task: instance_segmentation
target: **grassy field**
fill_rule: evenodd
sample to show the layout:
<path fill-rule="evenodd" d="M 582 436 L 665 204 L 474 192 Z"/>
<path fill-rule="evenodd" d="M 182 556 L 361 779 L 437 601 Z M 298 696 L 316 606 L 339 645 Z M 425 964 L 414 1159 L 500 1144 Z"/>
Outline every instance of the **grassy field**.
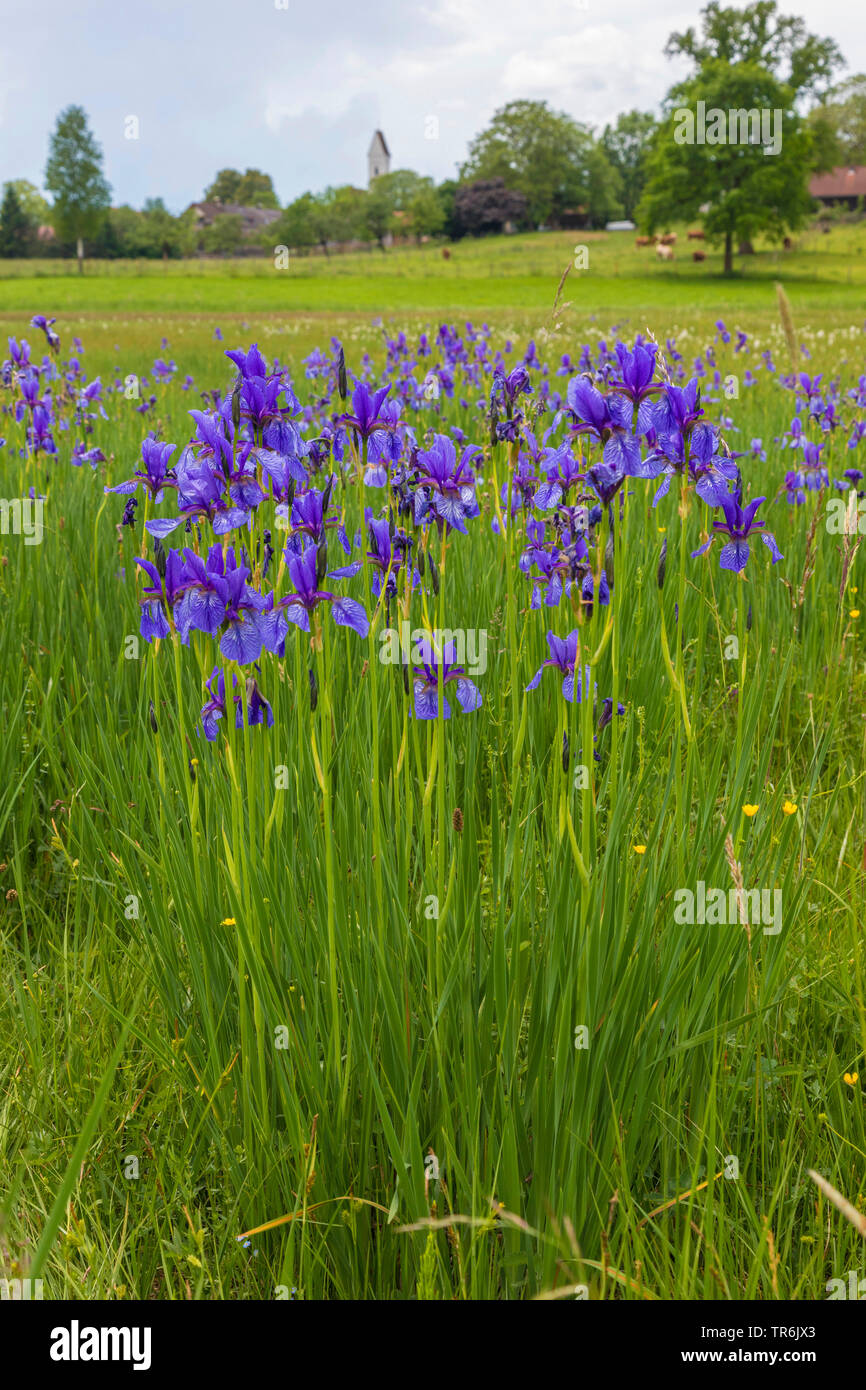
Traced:
<path fill-rule="evenodd" d="M 43 544 L 0 535 L 0 687 L 5 731 L 0 764 L 0 1275 L 43 1277 L 46 1298 L 524 1299 L 528 1298 L 825 1299 L 827 1281 L 862 1269 L 862 1238 L 810 1182 L 809 1167 L 866 1210 L 866 990 L 862 924 L 866 907 L 866 668 L 862 633 L 863 555 L 826 525 L 828 488 L 790 505 L 783 489 L 795 395 L 778 378 L 792 367 L 773 282 L 785 281 L 808 373 L 822 373 L 845 424 L 823 441 L 831 480 L 863 459 L 846 438 L 862 414 L 866 296 L 862 230 L 805 233 L 791 254 L 761 250 L 729 284 L 715 260 L 659 266 L 628 237 L 551 234 L 454 247 L 297 262 L 285 273 L 261 263 L 89 267 L 83 279 L 56 263 L 0 265 L 0 328 L 44 352 L 32 313 L 57 315 L 64 363 L 80 333 L 86 377 L 102 374 L 106 411 L 85 437 L 73 390 L 53 384 L 58 456 L 34 455 L 14 414 L 18 383 L 0 386 L 0 493 L 46 495 Z M 721 426 L 785 558 L 777 566 L 757 543 L 742 578 L 718 567 L 718 547 L 693 560 L 711 515 L 679 482 L 653 507 L 655 484 L 634 479 L 605 553 L 606 517 L 592 559 L 616 575 L 610 605 L 535 606 L 519 560 L 526 518 L 495 528 L 517 445 L 495 445 L 475 402 L 490 391 L 489 366 L 440 400 L 409 394 L 404 410 L 419 439 L 457 427 L 484 450 L 468 534 L 418 530 L 427 559 L 422 587 L 397 593 L 412 621 L 487 632 L 481 709 L 427 722 L 412 718 L 399 673 L 379 661 L 382 606 L 366 638 L 326 621 L 320 643 L 292 628 L 283 658 L 264 653 L 256 679 L 274 711 L 273 729 L 224 726 L 211 744 L 198 723 L 216 645 L 203 633 L 138 643 L 143 499 L 134 531 L 119 525 L 125 500 L 103 490 L 132 476 L 147 431 L 182 447 L 202 391 L 233 385 L 224 350 L 255 342 L 288 369 L 314 427 L 343 406 L 303 373 L 302 356 L 340 336 L 352 371 L 370 351 L 374 379 L 423 378 L 446 350 L 415 361 L 418 333 L 453 321 L 472 359 L 468 320 L 491 324 L 487 364 L 511 336 L 510 369 L 533 336 L 549 375 L 530 367 L 534 411 L 543 381 L 564 392 L 559 359 L 647 329 L 675 342 L 687 377 L 699 357 L 708 417 Z M 699 882 L 733 889 L 781 892 L 781 930 L 678 923 L 676 893 Z M 549 650 L 544 634 L 576 628 L 599 694 L 625 706 L 602 731 L 589 701 L 566 704 L 557 671 L 525 690 Z M 357 481 L 364 462 L 350 447 L 332 505 L 351 536 L 388 496 Z M 110 387 L 131 372 L 149 376 L 147 414 Z M 561 273 L 581 240 L 590 246 L 590 271 L 571 273 L 553 313 Z M 332 582 L 374 611 L 368 564 L 356 579 Z M 96 468 L 69 464 L 78 440 L 106 454 Z M 749 335 L 742 353 L 716 335 L 716 319 Z M 154 358 L 177 360 L 174 380 L 153 385 Z M 272 520 L 263 505 L 248 541 L 253 556 Z M 711 388 L 714 369 L 740 383 L 730 400 Z M 669 543 L 664 588 L 656 580 L 663 541 Z M 332 533 L 329 566 L 346 563 Z M 209 544 L 178 532 L 166 545 Z M 386 348 L 405 329 L 406 356 Z"/>

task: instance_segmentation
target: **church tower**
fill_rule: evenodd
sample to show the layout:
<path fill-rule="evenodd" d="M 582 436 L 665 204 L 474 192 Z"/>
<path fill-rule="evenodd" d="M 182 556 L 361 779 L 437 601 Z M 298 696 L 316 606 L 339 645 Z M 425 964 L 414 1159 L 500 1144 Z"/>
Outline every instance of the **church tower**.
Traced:
<path fill-rule="evenodd" d="M 381 130 L 377 129 L 374 133 L 368 152 L 368 187 L 374 178 L 389 173 L 391 157 L 387 144 Z"/>

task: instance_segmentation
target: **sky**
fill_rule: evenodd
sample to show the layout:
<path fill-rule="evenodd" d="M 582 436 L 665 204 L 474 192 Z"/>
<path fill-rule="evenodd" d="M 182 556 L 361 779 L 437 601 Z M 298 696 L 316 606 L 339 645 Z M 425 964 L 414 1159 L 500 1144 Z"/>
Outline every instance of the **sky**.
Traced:
<path fill-rule="evenodd" d="M 687 64 L 662 54 L 668 34 L 698 23 L 701 5 L 672 0 L 140 0 L 130 4 L 112 0 L 0 0 L 0 181 L 25 177 L 41 188 L 49 136 L 59 111 L 69 104 L 83 105 L 103 152 L 114 204 L 140 206 L 148 196 L 161 196 L 174 213 L 200 198 L 219 167 L 258 168 L 270 174 L 281 202 L 334 183 L 366 186 L 366 154 L 374 129 L 382 128 L 392 153 L 392 168 L 411 168 L 438 181 L 454 176 L 472 138 L 504 103 L 519 98 L 542 99 L 599 130 L 631 107 L 656 111 L 667 89 L 687 71 Z M 862 0 L 781 0 L 781 13 L 802 15 L 812 33 L 835 38 L 846 59 L 848 74 L 866 71 L 866 10 Z"/>

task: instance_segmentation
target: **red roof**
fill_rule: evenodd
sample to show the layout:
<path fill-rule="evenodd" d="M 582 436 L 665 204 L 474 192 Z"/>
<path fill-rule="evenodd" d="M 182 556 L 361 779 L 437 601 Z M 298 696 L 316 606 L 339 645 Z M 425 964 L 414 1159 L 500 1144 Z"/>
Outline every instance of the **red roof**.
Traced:
<path fill-rule="evenodd" d="M 810 181 L 809 190 L 813 197 L 822 198 L 834 198 L 858 196 L 866 196 L 866 166 L 840 166 L 827 173 L 814 176 Z"/>

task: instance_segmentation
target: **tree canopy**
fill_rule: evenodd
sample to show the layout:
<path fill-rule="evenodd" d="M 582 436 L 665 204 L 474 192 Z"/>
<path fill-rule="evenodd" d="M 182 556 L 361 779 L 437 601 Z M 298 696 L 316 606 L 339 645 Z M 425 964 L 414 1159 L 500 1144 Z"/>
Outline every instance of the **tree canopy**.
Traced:
<path fill-rule="evenodd" d="M 51 138 L 44 178 L 45 188 L 53 195 L 52 222 L 58 237 L 78 242 L 79 270 L 83 261 L 83 241 L 98 231 L 110 202 L 111 189 L 103 174 L 101 149 L 90 130 L 84 110 L 80 106 L 70 105 L 59 116 Z"/>
<path fill-rule="evenodd" d="M 530 219 L 535 224 L 556 219 L 568 209 L 585 208 L 592 223 L 602 223 L 619 210 L 619 178 L 603 148 L 595 140 L 590 128 L 551 108 L 543 101 L 520 100 L 509 103 L 496 112 L 488 126 L 471 141 L 467 159 L 460 169 L 462 181 L 501 179 L 507 188 L 523 195 Z"/>

